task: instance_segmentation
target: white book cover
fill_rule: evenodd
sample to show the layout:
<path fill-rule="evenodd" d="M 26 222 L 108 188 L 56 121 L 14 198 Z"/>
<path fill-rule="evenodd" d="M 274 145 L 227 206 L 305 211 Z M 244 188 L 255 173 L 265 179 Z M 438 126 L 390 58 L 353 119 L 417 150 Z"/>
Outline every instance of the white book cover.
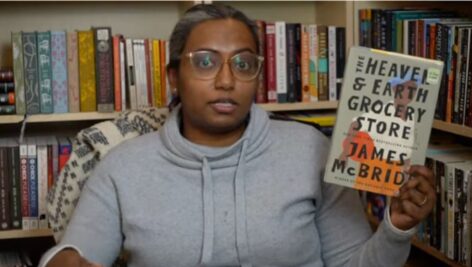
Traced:
<path fill-rule="evenodd" d="M 336 27 L 334 26 L 328 26 L 328 56 L 329 68 L 328 73 L 329 95 L 329 100 L 332 101 L 336 101 L 338 97 L 337 95 L 336 76 L 337 78 L 336 67 Z"/>
<path fill-rule="evenodd" d="M 137 109 L 138 105 L 137 101 L 136 82 L 135 73 L 133 46 L 133 40 L 129 38 L 126 38 L 125 42 L 126 46 L 126 64 L 127 70 L 126 72 L 128 76 L 127 77 L 127 88 L 129 92 L 129 105 L 130 109 Z"/>
<path fill-rule="evenodd" d="M 275 36 L 276 42 L 276 69 L 277 99 L 279 103 L 287 102 L 287 75 L 286 52 L 286 23 L 282 21 L 277 21 L 279 22 L 275 22 L 275 26 L 276 32 Z"/>
<path fill-rule="evenodd" d="M 38 182 L 38 206 L 39 228 L 42 229 L 47 229 L 48 227 L 47 217 L 46 202 L 47 195 L 48 189 L 48 162 L 47 141 L 43 138 L 38 138 L 37 147 L 37 160 L 38 174 L 37 178 Z"/>

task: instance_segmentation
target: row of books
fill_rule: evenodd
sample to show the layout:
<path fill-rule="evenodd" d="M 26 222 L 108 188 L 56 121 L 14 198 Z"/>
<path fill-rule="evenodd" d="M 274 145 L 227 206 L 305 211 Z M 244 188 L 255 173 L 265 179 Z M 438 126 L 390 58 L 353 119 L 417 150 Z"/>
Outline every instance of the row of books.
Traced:
<path fill-rule="evenodd" d="M 20 143 L 15 138 L 0 138 L 0 230 L 21 229 L 25 230 L 36 229 L 44 229 L 48 228 L 47 214 L 46 209 L 46 199 L 48 191 L 53 184 L 58 174 L 67 161 L 70 155 L 72 147 L 69 138 L 48 136 L 49 137 L 28 137 Z"/>
<path fill-rule="evenodd" d="M 287 23 L 283 21 L 271 22 L 257 21 L 259 32 L 260 53 L 265 56 L 265 67 L 261 76 L 256 101 L 258 103 L 313 102 L 322 101 L 333 101 L 339 99 L 340 90 L 344 73 L 346 42 L 344 27 L 294 23 Z"/>
<path fill-rule="evenodd" d="M 472 52 L 472 18 L 459 17 L 453 12 L 437 10 L 397 10 L 361 9 L 359 15 L 360 45 L 403 53 L 411 55 L 444 61 L 445 65 L 434 118 L 461 125 L 472 127 L 472 109 L 471 105 L 472 99 L 472 60 L 470 56 Z"/>
<path fill-rule="evenodd" d="M 15 86 L 16 104 L 16 114 L 58 113 L 71 112 L 89 112 L 94 111 L 109 112 L 153 106 L 163 107 L 167 105 L 166 83 L 167 83 L 165 70 L 167 42 L 163 40 L 151 39 L 137 39 L 125 38 L 121 35 L 112 35 L 111 27 L 94 27 L 89 30 L 84 30 L 69 32 L 64 31 L 12 32 L 13 65 Z"/>
<path fill-rule="evenodd" d="M 0 114 L 9 114 L 14 113 L 15 109 L 15 97 L 13 77 L 13 71 L 8 68 L 0 68 Z"/>
<path fill-rule="evenodd" d="M 33 264 L 30 257 L 29 257 L 27 252 L 23 251 L 18 251 L 8 250 L 6 251 L 1 251 L 0 254 L 0 266 L 7 267 L 28 267 L 33 266 Z"/>
<path fill-rule="evenodd" d="M 472 152 L 471 148 L 450 144 L 445 147 L 430 147 L 427 152 L 426 166 L 433 170 L 436 181 L 436 189 L 437 201 L 432 213 L 427 220 L 421 224 L 417 235 L 419 240 L 439 250 L 449 258 L 462 264 L 468 264 L 470 267 L 472 256 Z"/>

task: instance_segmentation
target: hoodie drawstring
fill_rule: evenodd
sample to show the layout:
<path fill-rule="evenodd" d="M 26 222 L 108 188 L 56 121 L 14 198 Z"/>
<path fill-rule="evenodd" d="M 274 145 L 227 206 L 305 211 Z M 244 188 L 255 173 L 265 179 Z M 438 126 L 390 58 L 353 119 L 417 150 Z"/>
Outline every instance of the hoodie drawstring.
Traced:
<path fill-rule="evenodd" d="M 237 168 L 234 182 L 235 184 L 234 188 L 235 204 L 235 211 L 236 233 L 236 242 L 237 250 L 240 262 L 242 267 L 251 267 L 249 259 L 249 251 L 247 229 L 246 203 L 245 188 L 245 178 L 246 180 L 245 169 L 246 160 L 245 158 L 247 146 L 247 140 L 244 140 L 242 146 Z"/>
<path fill-rule="evenodd" d="M 202 253 L 200 262 L 200 266 L 204 266 L 210 262 L 212 258 L 213 247 L 214 243 L 214 206 L 213 183 L 213 179 L 211 174 L 211 170 L 206 157 L 204 157 L 203 160 L 202 172 L 203 176 L 203 211 L 204 221 Z"/>
<path fill-rule="evenodd" d="M 247 141 L 244 139 L 242 146 L 234 181 L 235 211 L 236 235 L 236 244 L 238 256 L 242 267 L 252 267 L 249 261 L 249 251 L 247 231 L 246 203 L 245 188 L 245 157 L 247 146 Z M 205 266 L 211 262 L 214 243 L 214 209 L 213 180 L 210 168 L 206 156 L 203 160 L 202 172 L 203 176 L 203 209 L 204 221 L 202 253 L 200 262 L 200 266 Z"/>

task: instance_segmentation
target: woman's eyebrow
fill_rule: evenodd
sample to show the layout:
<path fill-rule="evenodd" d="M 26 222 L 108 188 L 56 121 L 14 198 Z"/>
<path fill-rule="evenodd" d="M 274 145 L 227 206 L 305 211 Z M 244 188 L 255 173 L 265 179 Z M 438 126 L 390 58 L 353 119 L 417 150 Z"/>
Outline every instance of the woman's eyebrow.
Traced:
<path fill-rule="evenodd" d="M 255 51 L 249 47 L 244 47 L 231 52 L 231 54 L 237 54 L 243 52 L 248 52 L 255 53 Z M 221 53 L 221 52 L 215 49 L 202 47 L 203 48 L 199 48 L 192 51 L 194 52 L 203 51 L 207 51 L 217 53 Z"/>

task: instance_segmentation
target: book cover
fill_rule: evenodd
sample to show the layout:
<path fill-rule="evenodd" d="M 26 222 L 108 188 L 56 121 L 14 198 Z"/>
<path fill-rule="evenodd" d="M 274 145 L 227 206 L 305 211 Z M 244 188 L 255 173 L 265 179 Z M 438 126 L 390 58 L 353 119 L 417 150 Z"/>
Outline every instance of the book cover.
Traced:
<path fill-rule="evenodd" d="M 78 31 L 78 47 L 79 69 L 79 81 L 80 103 L 80 112 L 91 112 L 97 110 L 96 87 L 95 54 L 93 31 L 89 30 L 87 31 Z"/>
<path fill-rule="evenodd" d="M 404 171 L 414 164 L 424 164 L 426 150 L 429 138 L 443 67 L 442 62 L 378 50 L 359 47 L 351 48 L 345 74 L 345 81 L 343 85 L 331 147 L 325 173 L 325 181 L 361 190 L 387 195 L 395 195 L 401 186 L 408 178 Z"/>
<path fill-rule="evenodd" d="M 276 66 L 276 50 L 275 23 L 268 22 L 266 23 L 265 36 L 265 45 L 266 43 L 265 51 L 265 55 L 264 68 L 266 76 L 265 82 L 266 82 L 267 95 L 267 99 L 268 103 L 277 103 L 277 94 L 276 71 L 277 73 Z"/>
<path fill-rule="evenodd" d="M 276 82 L 277 100 L 278 103 L 286 103 L 288 95 L 287 80 L 288 79 L 287 74 L 287 61 L 286 38 L 286 29 L 285 22 L 281 21 L 277 21 L 275 24 L 275 43 L 276 41 L 275 50 Z"/>
<path fill-rule="evenodd" d="M 53 101 L 53 105 L 54 113 L 64 113 L 68 112 L 68 92 L 67 69 L 66 35 L 65 31 L 51 31 L 51 46 L 52 68 L 52 79 Z"/>
<path fill-rule="evenodd" d="M 22 228 L 24 230 L 30 230 L 29 207 L 30 206 L 29 201 L 29 193 L 28 158 L 28 146 L 27 142 L 22 142 L 19 146 L 20 171 L 21 204 Z"/>
<path fill-rule="evenodd" d="M 0 230 L 6 230 L 11 228 L 11 213 L 10 209 L 11 207 L 10 196 L 11 188 L 9 176 L 8 151 L 4 144 L 5 140 L 0 140 Z"/>
<path fill-rule="evenodd" d="M 96 91 L 97 110 L 100 112 L 114 112 L 114 101 L 113 68 L 113 48 L 111 32 L 111 27 L 93 27 L 94 36 L 96 77 Z"/>
<path fill-rule="evenodd" d="M 79 81 L 79 74 L 78 51 L 78 47 L 77 32 L 73 31 L 74 32 L 67 32 L 67 64 L 68 96 L 68 104 L 69 112 L 73 113 L 80 112 L 80 104 Z"/>
<path fill-rule="evenodd" d="M 161 71 L 160 50 L 160 45 L 159 40 L 153 38 L 152 43 L 152 65 L 154 85 L 154 100 L 155 106 L 160 108 L 165 106 L 162 101 L 161 94 Z"/>
<path fill-rule="evenodd" d="M 12 48 L 14 76 L 14 80 L 16 99 L 15 103 L 16 107 L 16 113 L 20 115 L 26 113 L 25 92 L 24 70 L 23 57 L 23 49 L 21 32 L 12 32 L 11 35 Z"/>
<path fill-rule="evenodd" d="M 267 89 L 265 81 L 265 77 L 266 75 L 264 69 L 262 69 L 258 77 L 259 84 L 257 89 L 256 98 L 256 103 L 267 103 Z M 256 21 L 258 32 L 259 48 L 259 54 L 263 56 L 265 55 L 265 50 L 266 44 L 265 46 L 266 25 L 265 21 L 259 20 Z"/>
<path fill-rule="evenodd" d="M 19 146 L 16 141 L 12 138 L 9 145 L 10 150 L 9 159 L 10 169 L 11 193 L 11 205 L 12 229 L 21 229 L 21 222 L 22 218 L 21 211 L 21 184 L 19 154 Z"/>
<path fill-rule="evenodd" d="M 113 56 L 114 88 L 114 107 L 115 111 L 122 111 L 122 107 L 121 82 L 122 79 L 121 74 L 121 64 L 120 45 L 120 41 L 123 37 L 120 35 L 116 35 L 112 37 L 113 47 Z"/>
<path fill-rule="evenodd" d="M 38 73 L 39 82 L 40 102 L 40 109 L 41 113 L 53 113 L 53 103 L 52 80 L 51 53 L 51 35 L 50 31 L 45 31 L 43 32 L 37 32 Z"/>
<path fill-rule="evenodd" d="M 36 114 L 40 113 L 40 97 L 38 81 L 38 64 L 37 47 L 36 34 L 33 32 L 23 32 L 22 34 L 23 54 L 24 76 L 26 111 L 27 114 Z"/>

